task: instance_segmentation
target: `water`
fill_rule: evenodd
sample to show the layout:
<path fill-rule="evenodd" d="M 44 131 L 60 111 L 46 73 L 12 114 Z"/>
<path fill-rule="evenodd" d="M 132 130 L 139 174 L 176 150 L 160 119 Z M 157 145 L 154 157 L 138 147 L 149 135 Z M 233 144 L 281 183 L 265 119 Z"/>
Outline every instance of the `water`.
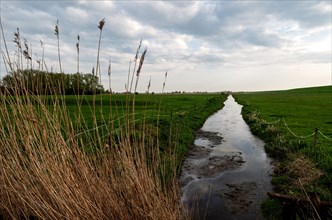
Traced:
<path fill-rule="evenodd" d="M 224 108 L 208 118 L 202 128 L 197 134 L 194 147 L 189 153 L 183 165 L 180 180 L 182 195 L 182 203 L 189 208 L 194 219 L 263 219 L 260 213 L 260 205 L 265 198 L 268 191 L 272 191 L 272 187 L 270 183 L 272 169 L 271 162 L 264 150 L 264 142 L 252 134 L 248 126 L 243 119 L 241 113 L 242 106 L 235 102 L 233 97 L 229 96 L 225 103 Z"/>

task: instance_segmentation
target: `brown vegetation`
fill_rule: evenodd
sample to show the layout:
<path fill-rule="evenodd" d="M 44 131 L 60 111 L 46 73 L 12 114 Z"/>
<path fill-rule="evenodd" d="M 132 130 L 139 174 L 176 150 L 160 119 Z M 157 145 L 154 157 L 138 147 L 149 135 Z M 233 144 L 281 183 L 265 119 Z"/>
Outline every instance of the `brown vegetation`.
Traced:
<path fill-rule="evenodd" d="M 10 69 L 18 74 L 9 94 L 8 88 L 2 88 L 0 98 L 0 219 L 25 219 L 33 217 L 39 219 L 174 219 L 183 218 L 178 196 L 178 187 L 175 170 L 172 178 L 168 179 L 167 183 L 160 179 L 160 174 L 164 168 L 163 162 L 160 156 L 159 147 L 151 136 L 153 130 L 143 123 L 142 128 L 133 131 L 135 125 L 130 119 L 131 114 L 127 114 L 128 119 L 115 130 L 111 120 L 102 128 L 95 123 L 89 130 L 85 122 L 79 120 L 79 124 L 75 124 L 68 114 L 65 103 L 65 96 L 59 91 L 48 99 L 51 103 L 46 104 L 45 98 L 42 94 L 34 95 L 29 92 L 28 88 L 20 87 L 22 80 L 19 76 L 24 70 L 16 63 L 11 63 L 9 55 L 4 57 Z M 96 111 L 91 110 L 92 118 L 96 121 Z M 58 21 L 55 30 L 59 43 Z M 96 67 L 98 75 L 98 68 L 99 50 Z M 18 51 L 18 56 L 22 58 L 22 51 Z M 59 63 L 61 72 L 60 51 L 59 51 Z M 100 22 L 99 30 L 103 28 Z M 145 51 L 142 56 L 144 60 Z"/>

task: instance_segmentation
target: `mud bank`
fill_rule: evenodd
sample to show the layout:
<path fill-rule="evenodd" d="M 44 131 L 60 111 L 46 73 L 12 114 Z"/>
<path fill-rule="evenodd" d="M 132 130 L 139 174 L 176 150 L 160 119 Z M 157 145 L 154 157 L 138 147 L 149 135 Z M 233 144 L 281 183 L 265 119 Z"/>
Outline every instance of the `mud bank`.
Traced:
<path fill-rule="evenodd" d="M 194 145 L 188 153 L 187 157 L 183 164 L 181 176 L 179 181 L 182 189 L 182 202 L 191 211 L 193 219 L 263 219 L 260 213 L 260 204 L 266 197 L 266 192 L 271 191 L 270 174 L 272 171 L 271 161 L 266 155 L 263 148 L 264 144 L 261 140 L 251 134 L 249 128 L 242 118 L 241 113 L 242 106 L 236 103 L 232 96 L 229 96 L 225 104 L 224 108 L 208 118 L 203 127 L 197 133 Z"/>

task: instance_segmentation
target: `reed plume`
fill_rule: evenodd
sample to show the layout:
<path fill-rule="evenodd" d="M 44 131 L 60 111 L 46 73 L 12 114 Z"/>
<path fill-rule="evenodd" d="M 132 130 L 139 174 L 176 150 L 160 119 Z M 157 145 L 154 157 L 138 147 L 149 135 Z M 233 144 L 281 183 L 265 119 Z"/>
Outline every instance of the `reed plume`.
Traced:
<path fill-rule="evenodd" d="M 111 84 L 111 58 L 109 61 L 108 70 L 109 84 L 109 92 L 112 93 Z"/>
<path fill-rule="evenodd" d="M 44 60 L 44 44 L 42 40 L 40 40 L 40 44 L 42 48 L 42 56 L 41 65 L 41 69 L 43 72 Z"/>
<path fill-rule="evenodd" d="M 151 77 L 150 75 L 149 84 L 148 82 L 148 86 L 147 89 L 148 87 L 147 93 L 149 94 L 151 83 Z"/>
<path fill-rule="evenodd" d="M 55 31 L 55 34 L 57 38 L 58 54 L 59 65 L 60 69 L 60 73 L 63 73 L 62 69 L 60 52 L 60 46 L 59 33 L 60 35 L 59 30 L 59 21 L 57 18 L 57 20 L 54 31 Z"/>
<path fill-rule="evenodd" d="M 17 32 L 14 32 L 14 38 L 13 42 L 16 44 L 17 50 L 17 60 L 18 58 L 17 63 L 18 69 L 23 69 L 23 64 L 22 51 L 21 40 L 19 28 L 17 28 Z"/>
<path fill-rule="evenodd" d="M 80 43 L 80 37 L 81 36 L 77 35 L 77 41 L 76 45 L 77 51 L 77 72 L 79 75 L 79 55 L 80 47 L 79 49 Z"/>
<path fill-rule="evenodd" d="M 24 46 L 23 55 L 24 57 L 27 61 L 27 68 L 28 70 L 29 62 L 30 60 L 30 69 L 32 69 L 32 59 L 29 48 L 27 39 L 24 38 Z"/>
<path fill-rule="evenodd" d="M 163 84 L 162 93 L 164 93 L 164 91 L 166 83 L 168 71 L 166 71 L 165 74 L 165 76 Z"/>
<path fill-rule="evenodd" d="M 142 39 L 141 39 L 138 47 L 136 53 L 134 61 L 134 67 L 132 75 L 130 88 L 129 90 L 131 93 L 132 89 L 132 85 L 134 80 L 134 77 L 136 69 L 137 62 L 140 50 L 142 43 Z"/>
<path fill-rule="evenodd" d="M 100 65 L 99 62 L 100 47 L 101 41 L 102 31 L 105 24 L 105 18 L 103 18 L 99 23 L 98 27 L 100 30 L 99 38 L 98 47 L 97 57 L 96 70 L 96 74 L 97 76 L 99 72 L 100 82 L 101 83 Z"/>
<path fill-rule="evenodd" d="M 138 82 L 140 75 L 141 71 L 144 61 L 147 50 L 147 48 L 145 48 L 145 49 L 141 56 L 138 69 L 137 68 L 136 79 L 135 89 L 134 91 L 136 94 Z"/>

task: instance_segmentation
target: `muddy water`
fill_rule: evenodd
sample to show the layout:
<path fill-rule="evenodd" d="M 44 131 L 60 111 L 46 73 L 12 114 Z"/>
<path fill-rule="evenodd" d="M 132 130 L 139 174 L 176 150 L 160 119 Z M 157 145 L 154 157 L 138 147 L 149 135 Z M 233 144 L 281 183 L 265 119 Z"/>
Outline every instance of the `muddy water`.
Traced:
<path fill-rule="evenodd" d="M 260 206 L 262 202 L 266 197 L 266 192 L 273 190 L 270 183 L 271 177 L 272 167 L 269 159 L 263 149 L 264 142 L 251 134 L 249 128 L 241 116 L 241 110 L 242 106 L 235 102 L 233 97 L 229 96 L 225 103 L 224 108 L 208 118 L 203 126 L 197 133 L 194 147 L 189 153 L 183 165 L 180 180 L 182 195 L 182 203 L 189 208 L 194 219 L 263 219 L 260 213 Z"/>

